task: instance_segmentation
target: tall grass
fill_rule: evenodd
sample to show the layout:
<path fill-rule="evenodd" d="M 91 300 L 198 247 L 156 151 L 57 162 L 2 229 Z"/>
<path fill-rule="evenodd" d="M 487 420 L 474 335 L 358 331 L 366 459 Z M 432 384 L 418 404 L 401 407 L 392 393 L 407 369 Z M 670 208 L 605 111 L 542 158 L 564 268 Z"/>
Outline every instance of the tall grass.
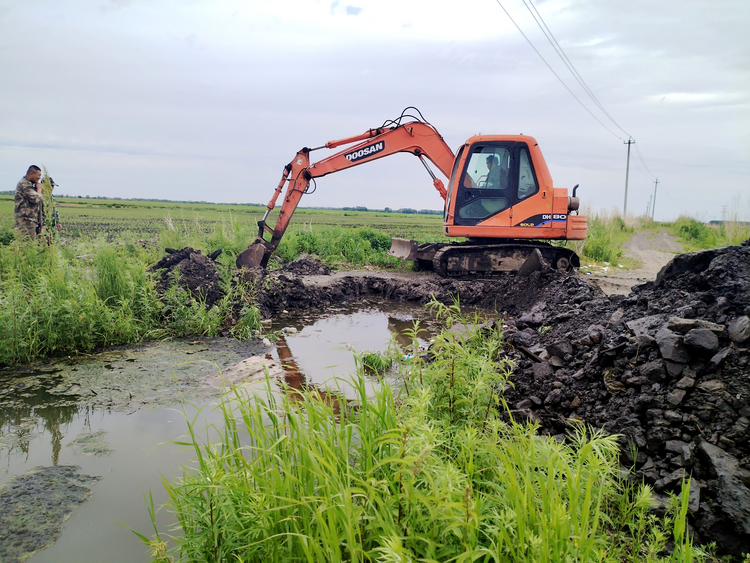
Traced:
<path fill-rule="evenodd" d="M 35 241 L 15 241 L 0 248 L 0 366 L 26 363 L 41 357 L 88 353 L 103 347 L 163 338 L 193 335 L 217 336 L 228 322 L 233 324 L 234 305 L 245 304 L 238 337 L 244 338 L 259 327 L 259 316 L 253 306 L 250 288 L 226 283 L 226 295 L 217 306 L 209 310 L 185 290 L 174 284 L 162 297 L 157 293 L 154 281 L 146 269 L 155 261 L 151 252 L 131 243 L 114 247 L 102 241 L 65 246 Z"/>
<path fill-rule="evenodd" d="M 718 225 L 710 225 L 686 216 L 680 216 L 670 227 L 671 232 L 684 241 L 687 250 L 699 250 L 739 244 L 750 237 L 750 226 L 735 220 L 726 221 Z"/>
<path fill-rule="evenodd" d="M 201 441 L 197 417 L 188 420 L 188 437 L 182 444 L 194 449 L 195 461 L 174 484 L 164 480 L 178 524 L 173 538 L 157 531 L 153 538 L 138 534 L 152 549 L 154 560 L 225 562 L 451 561 L 544 562 L 575 561 L 693 561 L 694 551 L 685 530 L 687 496 L 683 495 L 667 520 L 649 516 L 650 492 L 644 485 L 636 488 L 620 480 L 616 438 L 576 427 L 565 444 L 537 434 L 535 427 L 506 419 L 499 390 L 509 383 L 511 364 L 502 357 L 502 334 L 495 329 L 465 329 L 473 320 L 460 317 L 457 307 L 433 305 L 445 325 L 432 350 L 436 360 L 429 363 L 417 356 L 399 366 L 404 385 L 399 395 L 386 382 L 372 395 L 362 373 L 355 378 L 357 397 L 339 410 L 310 392 L 300 401 L 277 395 L 268 380 L 263 394 L 252 395 L 246 388 L 234 388 L 219 405 L 224 423 L 211 429 L 221 438 Z M 668 538 L 677 545 L 670 557 L 666 550 Z"/>

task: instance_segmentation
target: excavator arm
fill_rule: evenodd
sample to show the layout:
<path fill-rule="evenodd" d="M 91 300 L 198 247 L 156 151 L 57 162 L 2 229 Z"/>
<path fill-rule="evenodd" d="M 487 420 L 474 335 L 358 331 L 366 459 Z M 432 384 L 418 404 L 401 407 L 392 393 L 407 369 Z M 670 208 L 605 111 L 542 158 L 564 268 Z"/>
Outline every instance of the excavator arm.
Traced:
<path fill-rule="evenodd" d="M 303 195 L 307 192 L 310 182 L 315 178 L 350 168 L 401 152 L 411 153 L 418 157 L 432 178 L 434 186 L 445 201 L 446 190 L 442 180 L 436 177 L 426 162 L 425 158 L 434 164 L 445 177 L 449 179 L 456 156 L 434 127 L 423 121 L 413 121 L 408 123 L 368 130 L 363 134 L 328 142 L 321 147 L 301 149 L 284 169 L 281 179 L 275 190 L 262 220 L 258 221 L 259 231 L 258 236 L 250 246 L 237 257 L 237 267 L 265 267 L 271 254 L 278 246 Z M 325 148 L 332 149 L 354 144 L 313 164 L 310 160 L 310 152 Z M 286 184 L 286 190 L 275 227 L 271 228 L 266 222 Z"/>

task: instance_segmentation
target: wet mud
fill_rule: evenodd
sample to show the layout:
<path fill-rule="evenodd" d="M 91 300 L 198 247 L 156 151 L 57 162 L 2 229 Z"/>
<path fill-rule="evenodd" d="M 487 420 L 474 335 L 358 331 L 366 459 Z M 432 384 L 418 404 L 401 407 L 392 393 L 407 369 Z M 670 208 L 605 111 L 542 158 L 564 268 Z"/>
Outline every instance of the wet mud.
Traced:
<path fill-rule="evenodd" d="M 80 474 L 80 467 L 68 465 L 46 467 L 38 466 L 21 475 L 15 477 L 0 488 L 0 561 L 7 563 L 22 563 L 38 551 L 52 545 L 60 535 L 62 526 L 76 506 L 85 502 L 92 494 L 92 486 L 101 478 Z"/>

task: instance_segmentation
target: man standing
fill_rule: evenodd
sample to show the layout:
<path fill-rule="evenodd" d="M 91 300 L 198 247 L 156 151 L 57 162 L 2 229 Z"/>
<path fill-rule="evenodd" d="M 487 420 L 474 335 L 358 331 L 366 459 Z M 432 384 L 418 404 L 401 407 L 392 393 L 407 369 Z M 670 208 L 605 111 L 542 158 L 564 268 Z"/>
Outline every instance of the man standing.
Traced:
<path fill-rule="evenodd" d="M 42 212 L 43 202 L 41 178 L 42 174 L 40 167 L 33 165 L 28 168 L 27 174 L 18 182 L 16 189 L 14 211 L 15 217 L 15 228 L 22 234 L 34 239 L 37 233 L 41 231 L 42 223 Z"/>

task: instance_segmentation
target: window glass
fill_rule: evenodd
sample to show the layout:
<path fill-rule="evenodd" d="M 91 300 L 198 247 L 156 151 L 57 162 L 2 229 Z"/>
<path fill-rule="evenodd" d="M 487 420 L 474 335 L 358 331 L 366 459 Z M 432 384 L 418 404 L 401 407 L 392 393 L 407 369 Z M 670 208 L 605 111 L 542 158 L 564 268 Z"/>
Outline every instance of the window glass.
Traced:
<path fill-rule="evenodd" d="M 447 222 L 448 218 L 448 211 L 450 208 L 451 201 L 453 194 L 455 188 L 456 190 L 456 177 L 461 156 L 465 147 L 464 144 L 459 150 L 456 156 L 454 164 L 449 183 L 446 201 L 446 204 L 444 210 L 444 221 Z"/>
<path fill-rule="evenodd" d="M 527 148 L 522 148 L 520 152 L 519 167 L 518 198 L 520 200 L 537 193 L 538 187 L 533 171 L 529 154 Z"/>
<path fill-rule="evenodd" d="M 458 211 L 458 217 L 465 219 L 484 219 L 508 207 L 509 202 L 507 198 L 497 197 L 482 197 L 475 200 L 468 204 L 462 206 Z"/>
<path fill-rule="evenodd" d="M 510 187 L 510 176 L 509 172 L 511 164 L 511 150 L 505 147 L 491 146 L 477 146 L 471 154 L 463 184 L 465 188 L 473 189 L 506 190 Z"/>

